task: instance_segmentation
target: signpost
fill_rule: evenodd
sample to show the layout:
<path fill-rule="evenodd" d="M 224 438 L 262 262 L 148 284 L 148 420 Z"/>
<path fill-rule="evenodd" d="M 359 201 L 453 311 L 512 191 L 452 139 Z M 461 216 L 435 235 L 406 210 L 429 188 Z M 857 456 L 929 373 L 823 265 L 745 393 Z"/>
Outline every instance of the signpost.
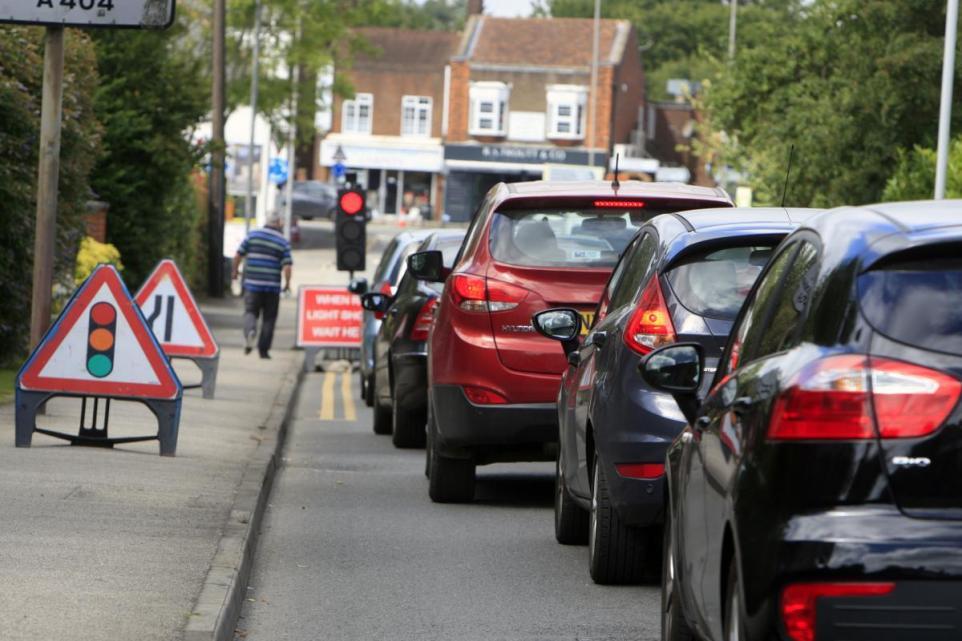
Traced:
<path fill-rule="evenodd" d="M 74 294 L 53 326 L 46 333 L 17 375 L 15 419 L 17 447 L 30 447 L 34 431 L 67 440 L 76 445 L 93 445 L 111 447 L 115 444 L 158 439 L 162 456 L 173 456 L 176 451 L 182 392 L 181 384 L 144 318 L 113 266 L 100 264 Z M 157 435 L 111 438 L 108 433 L 110 404 L 115 399 L 144 402 L 158 419 Z M 75 435 L 38 428 L 35 420 L 39 409 L 54 396 L 78 397 L 82 399 L 79 433 Z"/>
<path fill-rule="evenodd" d="M 341 348 L 356 349 L 360 347 L 362 331 L 361 325 L 363 312 L 359 297 L 346 291 L 343 286 L 301 286 L 298 291 L 296 345 L 306 350 L 304 365 L 305 371 L 313 371 L 316 357 L 322 348 Z"/>
<path fill-rule="evenodd" d="M 173 23 L 175 12 L 175 0 L 0 0 L 0 22 L 47 26 L 45 42 L 37 200 L 31 319 L 31 346 L 36 346 L 49 325 L 50 320 L 57 205 L 58 201 L 64 62 L 64 27 L 91 27 L 165 29 Z"/>
<path fill-rule="evenodd" d="M 202 383 L 185 387 L 201 387 L 205 399 L 214 398 L 219 359 L 219 348 L 184 279 L 174 261 L 165 258 L 159 263 L 137 293 L 135 299 L 165 354 L 170 358 L 181 358 L 193 361 L 202 372 Z"/>

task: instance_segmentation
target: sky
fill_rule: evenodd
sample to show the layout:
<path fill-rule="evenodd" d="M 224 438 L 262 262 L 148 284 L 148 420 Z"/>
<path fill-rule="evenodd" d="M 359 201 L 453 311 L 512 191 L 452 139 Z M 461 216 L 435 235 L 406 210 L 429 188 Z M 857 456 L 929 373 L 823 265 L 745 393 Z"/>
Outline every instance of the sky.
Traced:
<path fill-rule="evenodd" d="M 490 15 L 506 17 L 529 16 L 532 10 L 533 0 L 485 0 L 484 4 L 485 10 L 485 14 Z"/>

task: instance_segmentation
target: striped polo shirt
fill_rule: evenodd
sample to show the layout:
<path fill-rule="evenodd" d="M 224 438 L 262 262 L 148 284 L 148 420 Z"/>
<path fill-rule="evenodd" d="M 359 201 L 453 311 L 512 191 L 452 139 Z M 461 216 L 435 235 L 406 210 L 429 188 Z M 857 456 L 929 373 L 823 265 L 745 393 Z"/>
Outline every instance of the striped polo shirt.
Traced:
<path fill-rule="evenodd" d="M 243 287 L 246 291 L 279 293 L 281 289 L 281 279 L 283 266 L 292 264 L 290 244 L 280 231 L 268 227 L 264 227 L 250 232 L 241 244 L 237 253 L 246 258 L 244 273 Z"/>

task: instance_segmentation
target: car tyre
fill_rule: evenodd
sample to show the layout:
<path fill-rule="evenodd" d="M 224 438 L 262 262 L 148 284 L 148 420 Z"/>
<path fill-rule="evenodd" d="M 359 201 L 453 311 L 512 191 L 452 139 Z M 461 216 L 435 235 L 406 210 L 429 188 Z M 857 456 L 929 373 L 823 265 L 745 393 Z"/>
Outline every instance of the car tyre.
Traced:
<path fill-rule="evenodd" d="M 424 447 L 426 440 L 426 417 L 423 411 L 412 411 L 401 408 L 396 395 L 392 394 L 395 401 L 392 407 L 392 425 L 392 441 L 394 446 L 400 449 L 417 448 Z"/>
<path fill-rule="evenodd" d="M 364 398 L 365 404 L 369 407 L 374 407 L 374 377 L 373 373 L 366 377 L 366 381 L 363 385 L 364 391 Z"/>
<path fill-rule="evenodd" d="M 661 641 L 694 641 L 694 635 L 685 617 L 681 600 L 678 591 L 678 581 L 675 569 L 677 567 L 670 521 L 665 524 L 664 531 L 661 602 Z"/>
<path fill-rule="evenodd" d="M 596 454 L 593 467 L 592 502 L 589 518 L 589 573 L 594 582 L 601 585 L 639 583 L 644 577 L 647 532 L 627 526 L 620 518 L 610 501 L 608 486 L 605 473 Z"/>
<path fill-rule="evenodd" d="M 725 595 L 724 624 L 725 631 L 724 636 L 724 641 L 742 641 L 746 638 L 742 613 L 740 585 L 739 586 L 737 567 L 733 556 L 729 566 L 727 586 Z"/>
<path fill-rule="evenodd" d="M 430 457 L 428 464 L 429 496 L 434 503 L 465 503 L 474 500 L 476 466 L 472 459 L 461 459 L 445 457 L 440 451 L 437 435 L 434 430 L 427 452 Z"/>
<path fill-rule="evenodd" d="M 556 466 L 554 514 L 555 536 L 558 543 L 566 545 L 583 545 L 588 542 L 589 528 L 589 513 L 576 503 L 571 497 L 566 485 L 560 462 L 561 454 L 559 449 Z"/>
<path fill-rule="evenodd" d="M 371 394 L 373 398 L 373 430 L 375 434 L 382 435 L 391 434 L 392 428 L 392 411 L 391 407 L 385 407 L 380 404 L 376 396 L 376 375 L 372 377 L 371 386 Z"/>

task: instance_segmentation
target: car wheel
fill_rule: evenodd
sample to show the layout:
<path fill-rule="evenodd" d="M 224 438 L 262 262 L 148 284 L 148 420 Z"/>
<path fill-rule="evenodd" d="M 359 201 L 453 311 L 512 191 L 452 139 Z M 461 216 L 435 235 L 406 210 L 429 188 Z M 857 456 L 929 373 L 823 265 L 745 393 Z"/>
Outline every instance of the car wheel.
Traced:
<path fill-rule="evenodd" d="M 641 582 L 643 576 L 646 549 L 645 531 L 629 527 L 625 525 L 611 504 L 606 477 L 599 459 L 595 454 L 593 468 L 592 501 L 589 522 L 589 567 L 590 575 L 594 582 L 600 584 L 628 584 Z"/>
<path fill-rule="evenodd" d="M 425 446 L 426 436 L 425 429 L 426 417 L 423 411 L 412 411 L 401 408 L 396 395 L 392 394 L 394 401 L 392 405 L 393 416 L 392 421 L 393 425 L 392 442 L 396 448 L 419 448 Z"/>
<path fill-rule="evenodd" d="M 678 581 L 676 571 L 676 560 L 670 521 L 665 524 L 664 533 L 661 602 L 661 641 L 694 641 L 694 636 L 685 617 L 682 604 L 678 590 Z"/>
<path fill-rule="evenodd" d="M 368 375 L 364 387 L 364 398 L 365 404 L 369 407 L 374 407 L 374 377 L 373 373 Z"/>
<path fill-rule="evenodd" d="M 362 371 L 359 370 L 359 385 L 360 399 L 366 402 L 367 396 L 367 379 Z"/>
<path fill-rule="evenodd" d="M 745 640 L 743 617 L 742 619 L 741 595 L 736 564 L 733 555 L 728 572 L 728 578 L 726 592 L 724 616 L 724 641 L 741 641 Z"/>
<path fill-rule="evenodd" d="M 475 465 L 472 459 L 458 459 L 445 457 L 440 452 L 436 431 L 432 436 L 428 453 L 431 458 L 428 464 L 429 480 L 429 495 L 432 501 L 438 503 L 464 503 L 472 501 L 474 497 L 475 475 Z"/>
<path fill-rule="evenodd" d="M 392 411 L 390 407 L 385 407 L 380 404 L 377 398 L 376 391 L 376 374 L 372 376 L 371 387 L 371 394 L 373 402 L 373 430 L 375 434 L 383 435 L 390 434 L 392 429 Z"/>
<path fill-rule="evenodd" d="M 426 437 L 425 460 L 424 473 L 426 478 L 430 479 L 431 463 L 431 452 L 434 429 L 432 421 L 433 417 L 430 408 L 430 398 L 426 426 Z"/>
<path fill-rule="evenodd" d="M 560 463 L 561 455 L 560 450 L 556 462 L 555 494 L 554 511 L 555 536 L 558 543 L 569 545 L 582 545 L 588 542 L 589 522 L 589 513 L 579 506 L 571 497 L 566 486 Z"/>

